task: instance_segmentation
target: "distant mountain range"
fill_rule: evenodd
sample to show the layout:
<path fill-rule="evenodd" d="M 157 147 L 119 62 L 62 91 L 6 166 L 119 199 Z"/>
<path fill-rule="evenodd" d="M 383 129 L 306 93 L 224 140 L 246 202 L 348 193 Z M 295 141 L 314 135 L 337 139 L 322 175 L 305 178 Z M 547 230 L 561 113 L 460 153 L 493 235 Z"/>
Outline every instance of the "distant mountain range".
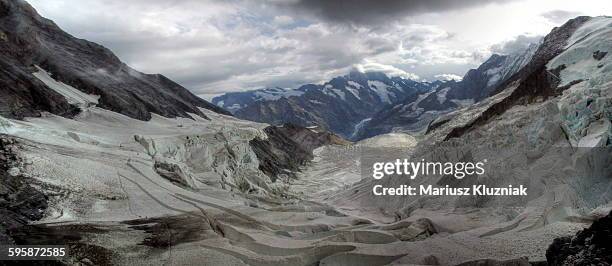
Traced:
<path fill-rule="evenodd" d="M 397 77 L 390 77 L 380 72 L 370 72 L 362 73 L 354 71 L 344 76 L 337 77 L 323 84 L 307 84 L 296 89 L 270 88 L 240 92 L 232 92 L 213 98 L 212 103 L 231 111 L 237 117 L 253 121 L 275 124 L 291 123 L 303 126 L 317 125 L 351 140 L 357 140 L 394 131 L 424 131 L 433 119 L 456 108 L 479 101 L 489 96 L 498 85 L 509 78 L 528 62 L 539 45 L 533 43 L 528 49 L 519 53 L 507 55 L 494 54 L 478 68 L 470 70 L 461 81 L 445 81 L 423 82 Z"/>
<path fill-rule="evenodd" d="M 320 126 L 349 139 L 354 134 L 355 128 L 361 121 L 370 117 L 387 106 L 399 103 L 410 97 L 423 94 L 439 86 L 443 82 L 419 82 L 398 77 L 391 77 L 379 72 L 370 72 L 364 73 L 353 71 L 347 75 L 334 78 L 323 84 L 308 84 L 295 89 L 270 88 L 243 92 L 234 92 L 213 98 L 212 103 L 231 111 L 237 117 L 253 121 L 279 124 L 290 123 L 303 126 Z"/>

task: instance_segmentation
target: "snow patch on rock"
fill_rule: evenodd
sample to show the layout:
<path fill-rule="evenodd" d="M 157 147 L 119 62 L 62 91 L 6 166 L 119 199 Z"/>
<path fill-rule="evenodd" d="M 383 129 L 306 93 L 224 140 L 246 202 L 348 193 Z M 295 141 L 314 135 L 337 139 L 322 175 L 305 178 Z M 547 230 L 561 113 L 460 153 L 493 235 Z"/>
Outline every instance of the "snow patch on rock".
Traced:
<path fill-rule="evenodd" d="M 55 91 L 65 97 L 68 103 L 76 105 L 82 108 L 85 108 L 90 106 L 97 105 L 99 100 L 100 96 L 87 94 L 71 86 L 55 80 L 50 75 L 47 71 L 38 66 L 35 66 L 38 71 L 32 74 L 41 81 L 51 89 Z"/>
<path fill-rule="evenodd" d="M 446 95 L 451 88 L 449 87 L 442 89 L 441 90 L 437 92 L 436 96 L 439 103 L 442 104 L 446 101 Z"/>
<path fill-rule="evenodd" d="M 391 103 L 391 101 L 390 97 L 391 93 L 388 89 L 392 87 L 380 81 L 376 80 L 368 80 L 368 84 L 371 90 L 372 89 L 376 93 L 382 102 L 387 103 Z"/>

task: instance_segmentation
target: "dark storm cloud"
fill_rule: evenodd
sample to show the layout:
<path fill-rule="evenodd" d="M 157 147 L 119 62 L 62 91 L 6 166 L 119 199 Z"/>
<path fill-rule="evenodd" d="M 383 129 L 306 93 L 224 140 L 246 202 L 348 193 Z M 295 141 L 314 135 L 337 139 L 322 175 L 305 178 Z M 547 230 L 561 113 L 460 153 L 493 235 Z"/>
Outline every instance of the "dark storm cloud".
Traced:
<path fill-rule="evenodd" d="M 441 12 L 460 9 L 493 3 L 500 3 L 512 1 L 513 0 L 410 0 L 379 0 L 375 1 L 367 0 L 299 0 L 295 1 L 270 1 L 276 5 L 292 8 L 299 12 L 303 11 L 307 11 L 330 21 L 354 23 L 355 24 L 368 24 L 384 22 L 406 16 L 420 13 Z"/>

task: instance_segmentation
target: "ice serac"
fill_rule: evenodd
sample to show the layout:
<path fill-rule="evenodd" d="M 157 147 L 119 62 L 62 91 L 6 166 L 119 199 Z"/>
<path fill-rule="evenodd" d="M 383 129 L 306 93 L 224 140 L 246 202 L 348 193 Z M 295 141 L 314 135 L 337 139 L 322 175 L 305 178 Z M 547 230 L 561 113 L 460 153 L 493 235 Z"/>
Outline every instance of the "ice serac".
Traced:
<path fill-rule="evenodd" d="M 77 89 L 85 94 L 99 96 L 99 107 L 121 113 L 136 119 L 149 120 L 152 112 L 168 117 L 188 117 L 188 112 L 204 116 L 198 107 L 209 109 L 222 114 L 226 111 L 194 95 L 186 89 L 160 74 L 146 74 L 136 71 L 122 62 L 109 50 L 97 44 L 74 37 L 63 31 L 53 22 L 40 16 L 29 4 L 22 0 L 0 0 L 0 114 L 6 117 L 22 118 L 28 116 L 39 116 L 41 110 L 68 117 L 74 116 L 82 108 L 68 100 L 60 93 L 52 89 L 32 74 L 44 70 L 57 81 Z"/>
<path fill-rule="evenodd" d="M 347 75 L 337 77 L 323 84 L 308 84 L 292 90 L 279 88 L 230 93 L 214 98 L 213 102 L 225 108 L 230 108 L 237 117 L 253 121 L 269 123 L 275 125 L 287 123 L 303 126 L 319 126 L 340 136 L 349 139 L 354 135 L 355 126 L 386 106 L 402 101 L 409 97 L 426 92 L 437 86 L 440 82 L 419 82 L 398 77 L 389 77 L 383 73 L 377 72 L 370 72 L 364 73 L 353 71 Z"/>

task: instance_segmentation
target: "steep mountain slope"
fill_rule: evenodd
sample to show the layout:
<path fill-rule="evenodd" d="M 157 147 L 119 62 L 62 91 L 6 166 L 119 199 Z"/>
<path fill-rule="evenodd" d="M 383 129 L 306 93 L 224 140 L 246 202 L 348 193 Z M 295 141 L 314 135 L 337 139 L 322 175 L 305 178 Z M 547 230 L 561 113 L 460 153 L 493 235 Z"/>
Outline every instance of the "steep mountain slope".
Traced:
<path fill-rule="evenodd" d="M 356 133 L 355 139 L 361 139 L 394 131 L 405 131 L 415 133 L 424 132 L 431 121 L 443 114 L 448 113 L 458 108 L 475 103 L 489 96 L 497 87 L 527 64 L 537 49 L 539 44 L 531 44 L 527 50 L 513 54 L 505 55 L 493 55 L 476 69 L 469 70 L 460 82 L 447 82 L 442 84 L 433 92 L 415 97 L 410 97 L 399 103 L 384 108 L 372 116 Z"/>
<path fill-rule="evenodd" d="M 78 113 L 78 107 L 70 103 L 58 92 L 51 89 L 30 73 L 46 70 L 59 82 L 77 88 L 82 92 L 99 98 L 97 106 L 143 120 L 150 120 L 152 112 L 168 117 L 188 117 L 187 112 L 205 116 L 197 107 L 201 107 L 222 113 L 226 111 L 199 98 L 184 88 L 162 75 L 157 74 L 153 75 L 140 73 L 123 63 L 109 50 L 97 44 L 76 38 L 63 31 L 51 21 L 41 17 L 29 4 L 22 0 L 0 0 L 0 115 L 19 118 L 27 116 L 39 116 L 41 110 L 69 117 Z"/>
<path fill-rule="evenodd" d="M 296 90 L 276 89 L 267 89 L 244 92 L 230 93 L 214 98 L 212 102 L 226 108 L 230 108 L 237 117 L 253 121 L 275 124 L 290 123 L 303 126 L 319 126 L 346 138 L 350 138 L 359 122 L 369 117 L 386 105 L 393 104 L 412 96 L 428 91 L 440 84 L 439 82 L 431 83 L 414 81 L 397 77 L 391 78 L 380 72 L 374 72 L 362 73 L 354 71 L 347 75 L 335 78 L 321 85 L 310 84 L 302 86 Z"/>

